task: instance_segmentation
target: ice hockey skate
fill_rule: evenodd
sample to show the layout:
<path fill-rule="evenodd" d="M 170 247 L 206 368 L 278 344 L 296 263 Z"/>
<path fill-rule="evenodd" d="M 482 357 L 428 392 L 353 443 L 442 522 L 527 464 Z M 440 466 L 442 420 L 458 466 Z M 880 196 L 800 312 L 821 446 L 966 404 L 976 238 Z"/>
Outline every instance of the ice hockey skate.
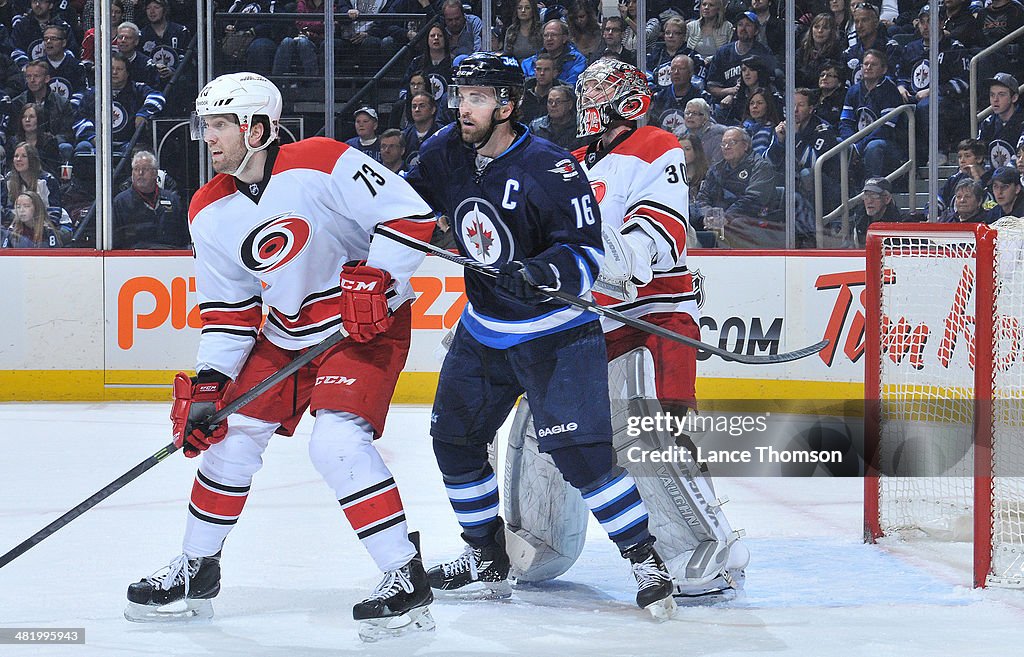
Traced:
<path fill-rule="evenodd" d="M 456 559 L 433 567 L 427 573 L 430 585 L 434 589 L 444 591 L 455 592 L 453 597 L 460 597 L 470 599 L 506 599 L 511 597 L 511 586 L 508 579 L 510 562 L 506 549 L 504 522 L 498 517 L 498 526 L 494 533 L 494 543 L 484 547 L 475 547 L 468 544 L 462 555 Z"/>
<path fill-rule="evenodd" d="M 127 620 L 135 622 L 154 622 L 209 619 L 213 616 L 212 600 L 220 591 L 220 555 L 190 558 L 183 553 L 162 570 L 129 586 L 127 592 L 128 601 L 124 614 Z"/>
<path fill-rule="evenodd" d="M 417 554 L 410 562 L 398 569 L 386 572 L 383 579 L 370 596 L 353 607 L 353 619 L 360 621 L 359 638 L 366 642 L 374 642 L 381 639 L 399 636 L 415 631 L 431 631 L 436 627 L 428 606 L 434 599 L 420 555 L 418 533 L 414 532 L 409 536 L 417 550 Z"/>
<path fill-rule="evenodd" d="M 626 550 L 622 555 L 632 563 L 632 571 L 638 585 L 636 600 L 638 606 L 649 611 L 656 620 L 663 621 L 671 618 L 677 606 L 673 597 L 674 586 L 672 578 L 661 558 L 653 547 L 654 538 L 649 539 Z"/>
<path fill-rule="evenodd" d="M 685 606 L 702 606 L 733 600 L 743 595 L 745 580 L 745 568 L 749 561 L 750 554 L 744 543 L 738 538 L 728 546 L 727 558 L 724 568 L 712 579 L 696 585 L 690 582 L 675 580 L 674 595 L 678 604 Z M 672 573 L 674 566 L 669 562 L 667 566 Z"/>

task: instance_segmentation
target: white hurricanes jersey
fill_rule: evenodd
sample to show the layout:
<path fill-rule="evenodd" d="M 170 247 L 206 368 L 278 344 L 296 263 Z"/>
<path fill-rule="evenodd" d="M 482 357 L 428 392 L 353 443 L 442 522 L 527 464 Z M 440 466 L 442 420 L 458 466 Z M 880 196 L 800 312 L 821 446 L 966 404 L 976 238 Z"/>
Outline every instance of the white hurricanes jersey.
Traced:
<path fill-rule="evenodd" d="M 673 135 L 659 128 L 641 127 L 620 140 L 609 152 L 597 153 L 593 147 L 577 150 L 574 154 L 580 161 L 589 178 L 600 207 L 602 221 L 624 233 L 641 230 L 654 241 L 656 252 L 652 265 L 654 279 L 639 289 L 636 301 L 626 302 L 596 293 L 594 299 L 635 319 L 652 313 L 684 312 L 699 320 L 699 315 L 692 277 L 686 265 L 686 229 L 688 209 L 688 186 L 685 180 L 685 158 L 683 150 Z M 622 326 L 619 322 L 602 316 L 602 326 L 606 332 Z"/>
<path fill-rule="evenodd" d="M 392 309 L 414 296 L 409 280 L 422 261 L 423 254 L 383 238 L 370 239 L 373 228 L 381 222 L 428 242 L 435 222 L 431 210 L 403 179 L 358 151 L 332 139 L 314 138 L 279 147 L 270 177 L 248 186 L 231 176 L 219 174 L 194 195 L 188 214 L 196 258 L 196 289 L 203 324 L 196 369 L 214 369 L 235 378 L 247 358 L 263 321 L 263 305 L 269 313 L 262 329 L 268 341 L 284 349 L 297 350 L 315 345 L 340 327 L 339 277 L 342 266 L 350 260 L 367 260 L 368 264 L 389 271 L 396 283 L 388 297 Z"/>

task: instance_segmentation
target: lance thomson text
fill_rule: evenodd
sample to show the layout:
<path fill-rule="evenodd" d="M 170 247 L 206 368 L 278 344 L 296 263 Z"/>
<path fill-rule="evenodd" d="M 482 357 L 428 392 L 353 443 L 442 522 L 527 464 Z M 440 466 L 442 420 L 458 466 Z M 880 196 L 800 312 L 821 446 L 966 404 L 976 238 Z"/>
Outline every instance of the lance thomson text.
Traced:
<path fill-rule="evenodd" d="M 632 463 L 691 463 L 750 464 L 754 463 L 771 464 L 792 464 L 803 463 L 812 464 L 843 463 L 844 459 L 843 453 L 838 450 L 815 450 L 779 449 L 770 445 L 762 445 L 747 449 L 705 449 L 697 445 L 695 454 L 685 447 L 672 446 L 661 449 L 651 449 L 635 445 L 627 449 L 627 460 Z"/>

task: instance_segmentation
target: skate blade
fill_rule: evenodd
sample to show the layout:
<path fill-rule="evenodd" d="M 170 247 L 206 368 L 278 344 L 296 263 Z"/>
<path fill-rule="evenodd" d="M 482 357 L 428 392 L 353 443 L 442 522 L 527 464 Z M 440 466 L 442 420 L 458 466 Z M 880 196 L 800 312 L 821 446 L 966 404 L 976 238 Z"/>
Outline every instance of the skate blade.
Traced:
<path fill-rule="evenodd" d="M 715 605 L 726 602 L 730 602 L 740 597 L 741 592 L 732 588 L 715 589 L 706 591 L 684 590 L 677 586 L 673 594 L 678 606 L 692 607 L 707 606 Z"/>
<path fill-rule="evenodd" d="M 178 601 L 161 606 L 146 605 L 128 602 L 124 612 L 125 619 L 132 622 L 172 622 L 206 620 L 213 618 L 212 600 L 207 599 L 189 599 Z"/>
<path fill-rule="evenodd" d="M 444 590 L 435 589 L 436 593 L 443 598 L 457 600 L 502 600 L 511 598 L 512 594 L 511 584 L 507 579 L 499 582 L 475 582 L 459 589 Z"/>
<path fill-rule="evenodd" d="M 359 638 L 364 642 L 372 643 L 382 639 L 393 638 L 420 631 L 433 631 L 436 626 L 428 607 L 424 606 L 413 609 L 402 615 L 360 621 L 359 630 Z"/>
<path fill-rule="evenodd" d="M 657 622 L 663 622 L 672 618 L 677 608 L 674 597 L 670 595 L 649 605 L 645 608 Z"/>

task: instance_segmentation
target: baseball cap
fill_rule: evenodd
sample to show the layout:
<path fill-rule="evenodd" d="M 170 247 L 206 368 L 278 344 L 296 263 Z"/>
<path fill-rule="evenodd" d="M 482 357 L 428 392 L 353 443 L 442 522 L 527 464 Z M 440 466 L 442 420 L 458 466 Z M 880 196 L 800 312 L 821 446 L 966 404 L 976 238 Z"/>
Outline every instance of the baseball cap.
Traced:
<path fill-rule="evenodd" d="M 378 115 L 377 111 L 373 108 L 368 106 L 364 106 L 359 108 L 354 112 L 353 117 L 357 116 L 361 113 L 365 113 L 371 118 L 376 121 L 378 120 Z"/>
<path fill-rule="evenodd" d="M 990 180 L 990 184 L 995 182 L 999 182 L 1005 184 L 1010 184 L 1012 183 L 1021 184 L 1020 172 L 1015 167 L 1007 166 L 1003 167 L 1000 167 L 995 170 Z"/>
<path fill-rule="evenodd" d="M 1020 85 L 1015 77 L 1005 72 L 1001 72 L 984 81 L 990 86 L 996 84 L 1007 87 L 1013 93 L 1018 93 Z"/>
<path fill-rule="evenodd" d="M 758 18 L 755 12 L 751 11 L 746 11 L 741 13 L 737 19 L 737 23 L 741 19 L 745 18 L 753 23 L 756 27 L 760 28 L 760 23 Z"/>
<path fill-rule="evenodd" d="M 862 190 L 863 192 L 884 193 L 892 193 L 892 187 L 890 181 L 883 177 L 874 177 L 866 180 Z"/>
<path fill-rule="evenodd" d="M 918 17 L 923 16 L 930 15 L 930 5 L 925 3 L 919 10 L 917 15 Z"/>

